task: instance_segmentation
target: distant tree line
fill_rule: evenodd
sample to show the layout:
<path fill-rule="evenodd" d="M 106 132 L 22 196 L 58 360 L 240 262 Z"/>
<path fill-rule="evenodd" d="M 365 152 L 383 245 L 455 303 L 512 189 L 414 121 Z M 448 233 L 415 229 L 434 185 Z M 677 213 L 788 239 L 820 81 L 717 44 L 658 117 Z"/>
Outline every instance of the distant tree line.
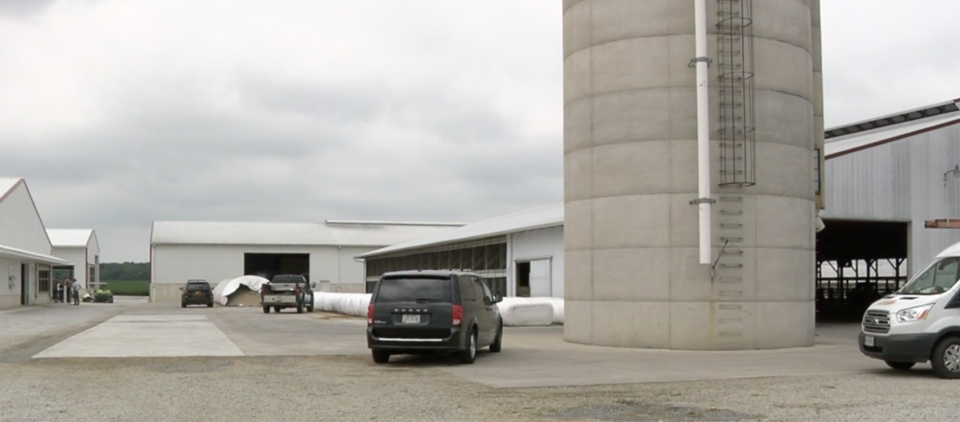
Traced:
<path fill-rule="evenodd" d="M 100 280 L 105 282 L 112 281 L 150 281 L 150 263 L 122 262 L 124 263 L 100 263 Z"/>

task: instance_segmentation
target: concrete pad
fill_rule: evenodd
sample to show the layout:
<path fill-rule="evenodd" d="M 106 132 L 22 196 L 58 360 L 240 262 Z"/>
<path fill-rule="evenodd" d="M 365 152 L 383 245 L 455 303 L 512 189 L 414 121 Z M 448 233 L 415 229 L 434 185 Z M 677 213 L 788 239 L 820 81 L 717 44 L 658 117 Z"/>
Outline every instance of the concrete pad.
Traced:
<path fill-rule="evenodd" d="M 563 342 L 561 327 L 537 328 L 514 328 L 505 330 L 503 351 L 499 353 L 491 353 L 481 350 L 474 365 L 444 365 L 440 370 L 495 388 L 518 388 L 602 385 L 791 376 L 869 373 L 885 367 L 884 363 L 860 355 L 855 339 L 857 325 L 824 328 L 816 346 L 811 347 L 775 350 L 733 351 L 691 351 L 645 350 L 581 345 Z"/>
<path fill-rule="evenodd" d="M 102 324 L 73 336 L 33 356 L 33 358 L 153 357 L 216 356 L 243 356 L 243 352 L 204 315 L 122 315 L 110 319 Z"/>

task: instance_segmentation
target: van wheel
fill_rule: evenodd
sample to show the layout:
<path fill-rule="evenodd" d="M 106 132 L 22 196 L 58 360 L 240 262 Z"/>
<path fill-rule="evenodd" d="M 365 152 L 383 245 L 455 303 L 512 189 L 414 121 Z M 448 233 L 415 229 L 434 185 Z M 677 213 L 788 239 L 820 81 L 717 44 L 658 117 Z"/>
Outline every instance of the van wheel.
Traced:
<path fill-rule="evenodd" d="M 268 314 L 270 312 L 270 308 L 267 306 L 263 306 L 263 313 Z"/>
<path fill-rule="evenodd" d="M 470 334 L 468 340 L 468 344 L 466 350 L 460 352 L 459 357 L 460 363 L 467 364 L 471 364 L 475 362 L 476 355 L 477 349 L 477 332 L 476 328 L 471 328 Z"/>
<path fill-rule="evenodd" d="M 956 337 L 947 337 L 938 342 L 933 351 L 931 358 L 931 363 L 934 373 L 939 377 L 949 379 L 955 379 L 960 378 L 960 338 Z"/>
<path fill-rule="evenodd" d="M 911 369 L 916 364 L 913 362 L 903 362 L 885 361 L 886 364 L 893 369 L 902 371 L 906 371 Z"/>
<path fill-rule="evenodd" d="M 498 326 L 498 330 L 494 342 L 490 345 L 489 350 L 492 352 L 500 352 L 502 348 L 502 342 L 503 328 L 501 320 Z"/>
<path fill-rule="evenodd" d="M 375 363 L 380 364 L 384 364 L 389 362 L 390 355 L 389 352 L 374 349 L 372 352 L 372 357 Z"/>

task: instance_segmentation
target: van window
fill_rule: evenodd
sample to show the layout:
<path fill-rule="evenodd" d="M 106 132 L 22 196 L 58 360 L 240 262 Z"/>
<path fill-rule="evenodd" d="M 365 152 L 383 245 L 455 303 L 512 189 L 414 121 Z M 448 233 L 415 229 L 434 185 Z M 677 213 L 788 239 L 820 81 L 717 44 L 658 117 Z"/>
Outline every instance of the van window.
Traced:
<path fill-rule="evenodd" d="M 898 294 L 921 295 L 931 295 L 944 293 L 954 286 L 960 276 L 960 257 L 946 257 L 934 262 L 923 271 L 900 290 Z"/>
<path fill-rule="evenodd" d="M 385 278 L 381 281 L 374 303 L 389 302 L 408 302 L 431 303 L 437 302 L 446 303 L 451 303 L 451 282 L 449 278 L 419 277 L 401 277 L 397 278 Z"/>
<path fill-rule="evenodd" d="M 479 299 L 476 293 L 468 276 L 459 276 L 459 287 L 460 297 L 461 301 L 475 301 Z"/>

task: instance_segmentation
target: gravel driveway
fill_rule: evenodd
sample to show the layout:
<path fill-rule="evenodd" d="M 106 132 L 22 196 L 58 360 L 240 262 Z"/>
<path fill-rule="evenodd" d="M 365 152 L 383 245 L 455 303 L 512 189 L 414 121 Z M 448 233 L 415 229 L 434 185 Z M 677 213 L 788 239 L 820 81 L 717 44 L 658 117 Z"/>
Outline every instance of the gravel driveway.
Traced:
<path fill-rule="evenodd" d="M 0 364 L 0 420 L 5 422 L 50 421 L 260 421 L 552 421 L 775 421 L 954 420 L 960 408 L 953 398 L 960 383 L 939 380 L 923 370 L 901 375 L 881 370 L 875 374 L 793 377 L 674 383 L 656 383 L 611 386 L 521 389 L 497 389 L 470 382 L 439 369 L 454 364 L 440 359 L 412 366 L 375 366 L 365 357 L 319 357 L 69 359 Z"/>

